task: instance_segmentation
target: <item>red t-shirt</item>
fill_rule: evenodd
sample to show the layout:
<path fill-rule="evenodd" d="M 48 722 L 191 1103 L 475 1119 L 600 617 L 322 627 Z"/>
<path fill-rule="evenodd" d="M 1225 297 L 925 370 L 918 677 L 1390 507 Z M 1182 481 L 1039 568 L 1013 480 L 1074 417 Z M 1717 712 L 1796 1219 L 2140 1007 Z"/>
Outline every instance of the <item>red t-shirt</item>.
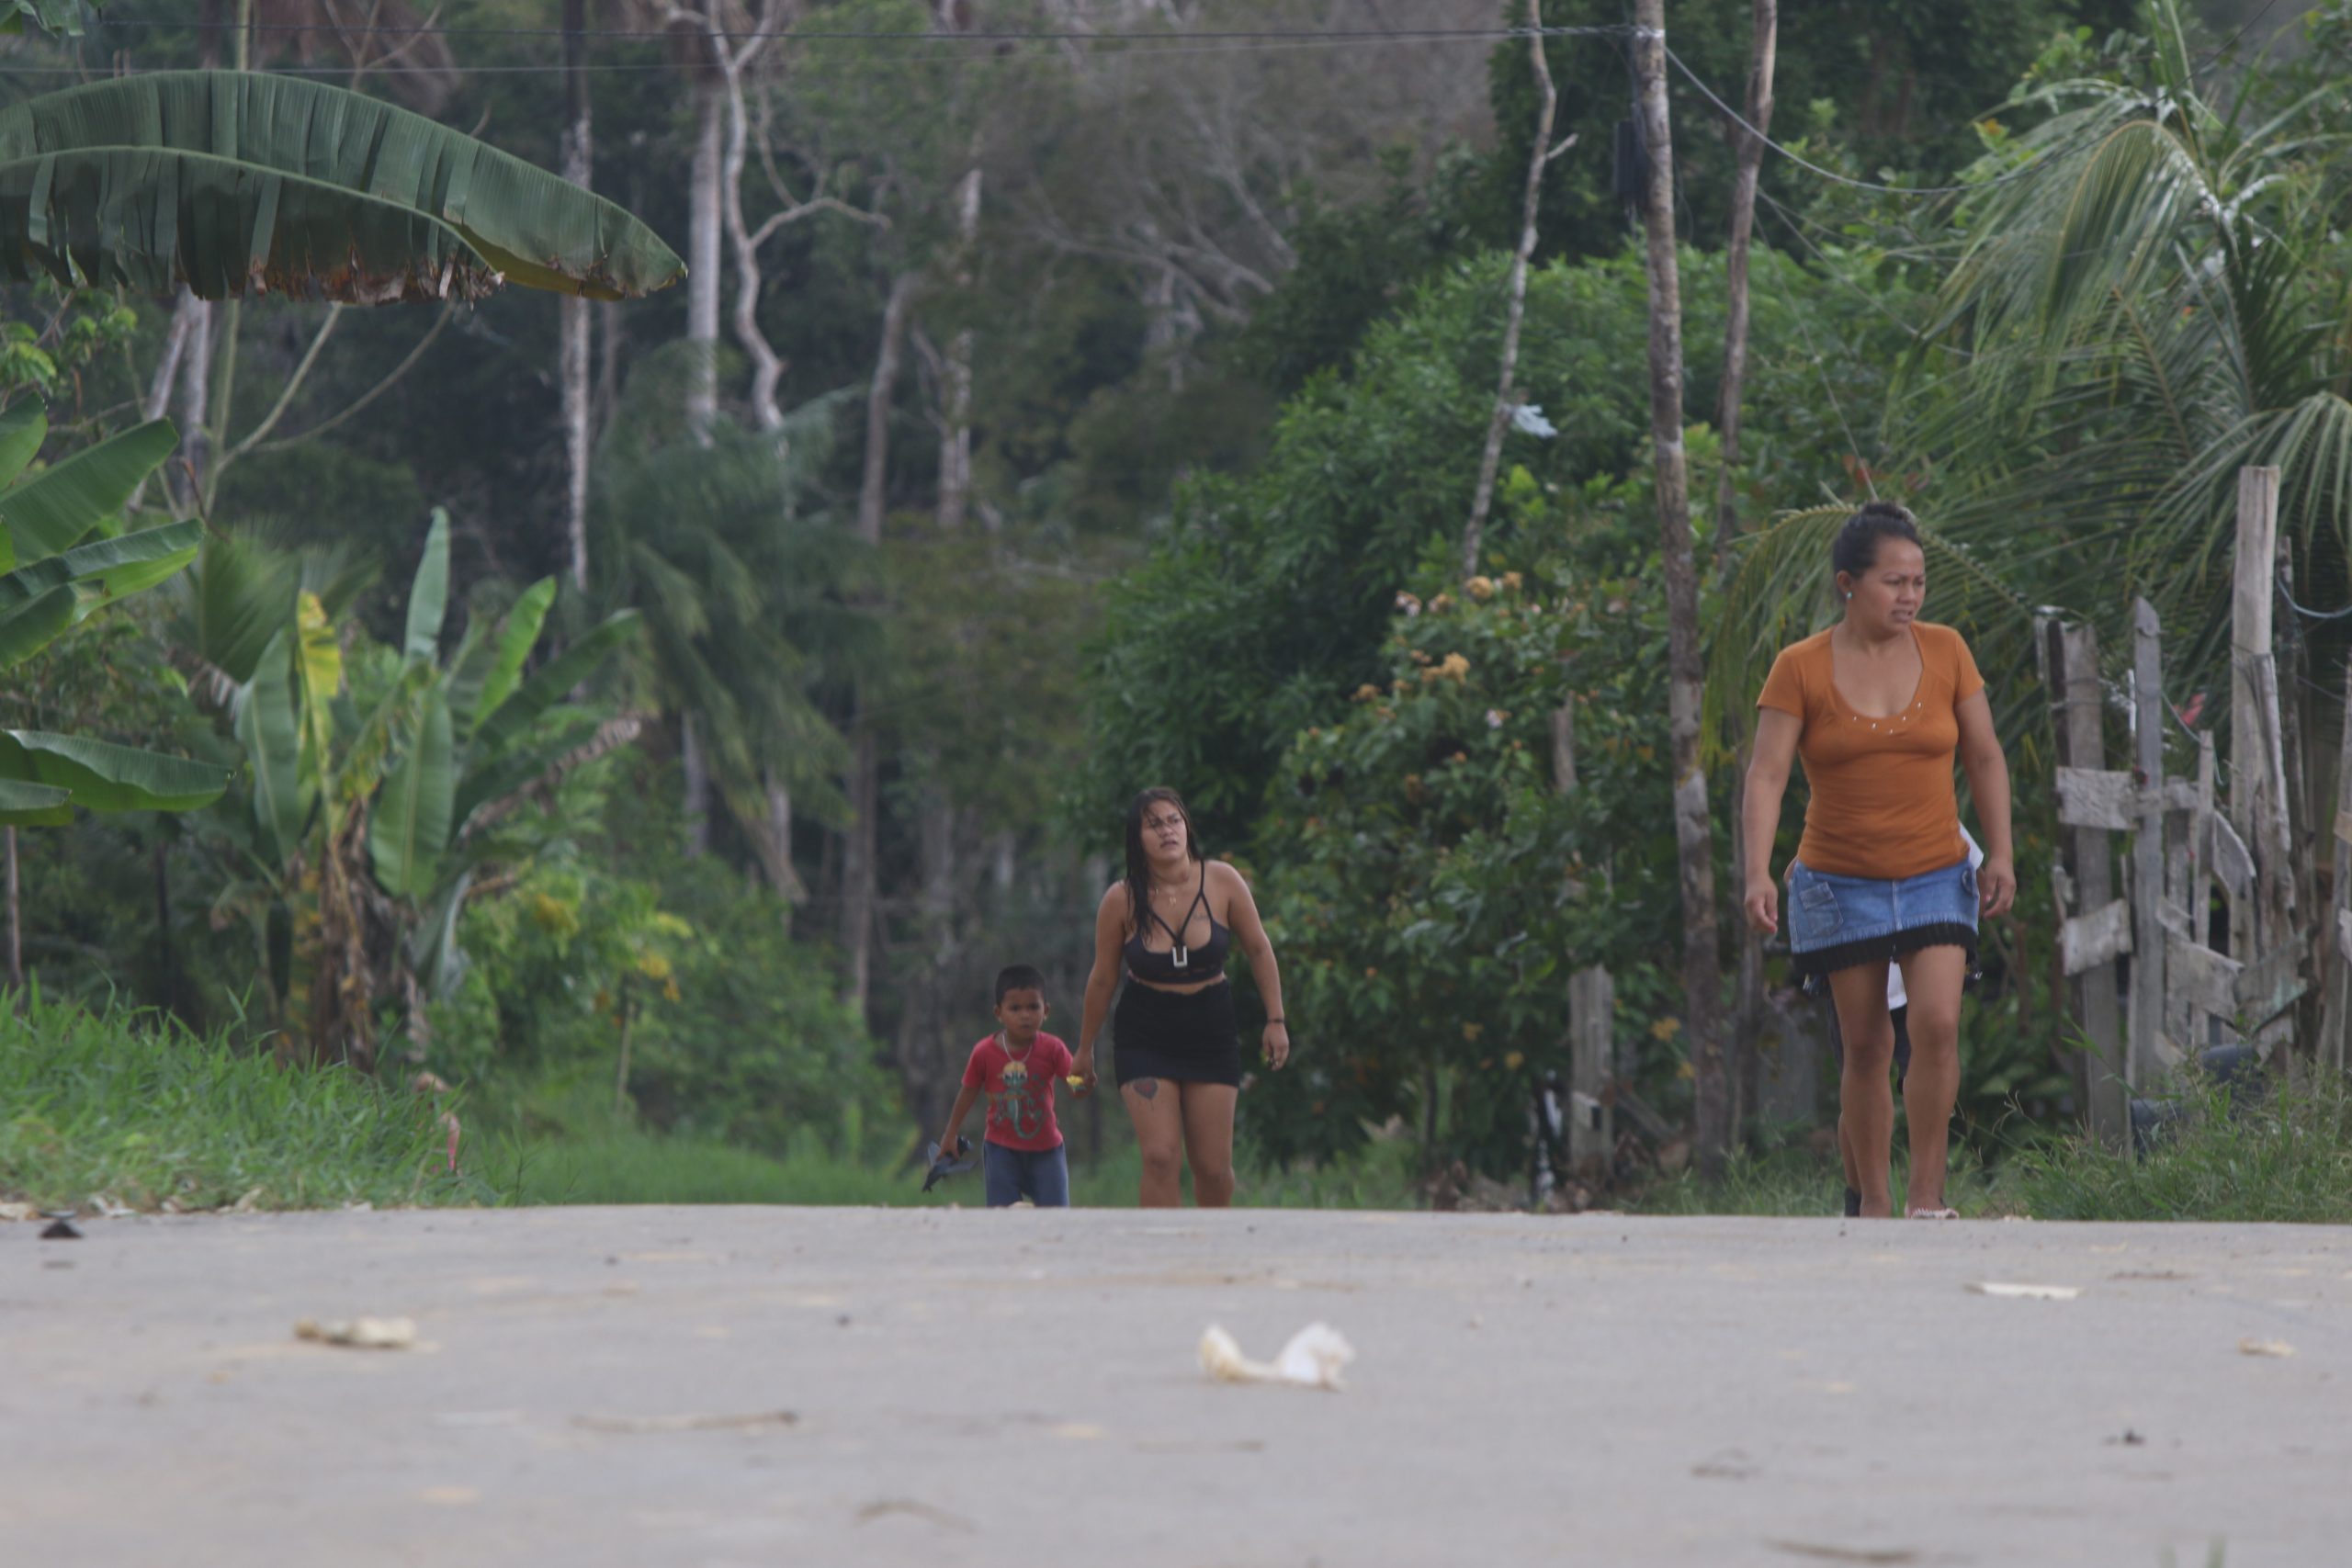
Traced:
<path fill-rule="evenodd" d="M 988 1098 L 985 1141 L 1012 1149 L 1034 1152 L 1054 1149 L 1064 1143 L 1055 1118 L 1054 1085 L 1074 1068 L 1074 1058 L 1065 1042 L 1043 1032 L 1019 1059 L 1009 1054 L 995 1033 L 975 1044 L 962 1079 L 964 1086 L 982 1089 Z"/>

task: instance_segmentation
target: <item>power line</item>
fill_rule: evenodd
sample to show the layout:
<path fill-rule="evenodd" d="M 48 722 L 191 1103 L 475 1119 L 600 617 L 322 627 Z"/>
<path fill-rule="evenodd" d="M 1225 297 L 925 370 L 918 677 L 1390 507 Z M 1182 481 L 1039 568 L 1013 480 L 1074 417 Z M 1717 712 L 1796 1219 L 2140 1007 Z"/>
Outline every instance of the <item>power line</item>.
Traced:
<path fill-rule="evenodd" d="M 1527 28 L 1523 26 L 1459 28 L 1189 29 L 1162 33 L 1113 33 L 1063 29 L 1022 29 L 962 32 L 896 29 L 729 29 L 722 28 L 583 28 L 574 34 L 560 28 L 387 26 L 253 22 L 250 31 L 326 35 L 339 38 L 388 37 L 562 39 L 568 36 L 660 43 L 676 38 L 718 38 L 727 41 L 919 40 L 926 42 L 987 44 L 1021 41 L 1135 44 L 1202 40 L 1313 39 L 1372 42 L 1476 40 L 1491 42 L 1527 38 L 1538 30 L 1544 37 L 1627 36 L 1634 29 L 1625 25 Z M 211 21 L 200 19 L 166 25 L 173 30 L 234 31 L 242 25 L 232 19 Z"/>
<path fill-rule="evenodd" d="M 868 60 L 997 63 L 1021 57 L 956 49 L 956 44 L 1010 39 L 1056 39 L 1086 46 L 1084 52 L 1109 58 L 1210 55 L 1363 47 L 1401 43 L 1490 42 L 1532 35 L 1524 28 L 1376 33 L 1354 28 L 1332 33 L 1308 30 L 1133 35 L 1048 33 L 945 34 L 907 32 L 740 33 L 722 35 L 734 39 L 763 39 L 781 43 L 890 40 L 921 45 L 917 49 L 865 51 Z M 558 63 L 420 65 L 361 62 L 356 67 L 372 75 L 433 74 L 529 75 L 554 74 L 575 69 L 595 73 L 671 72 L 679 68 L 670 62 L 592 61 L 575 68 Z M 100 65 L 18 66 L 0 64 L 0 75 L 47 76 L 141 75 L 187 67 L 129 67 L 116 72 Z M 341 77 L 351 73 L 354 63 L 270 66 L 269 73 Z M 1544 37 L 1619 36 L 1628 29 L 1612 27 L 1555 27 L 1542 29 Z M 480 32 L 512 37 L 561 39 L 560 29 L 476 29 Z M 345 39 L 375 33 L 413 35 L 418 29 L 351 28 L 335 35 Z M 673 35 L 638 31 L 605 35 L 661 41 Z M 288 28 L 284 30 L 334 33 L 335 29 Z"/>
<path fill-rule="evenodd" d="M 2267 16 L 2277 4 L 2277 0 L 2266 0 L 2265 4 L 2222 44 L 2210 52 L 2192 68 L 2193 72 L 2202 72 L 2231 52 L 2245 37 Z"/>
<path fill-rule="evenodd" d="M 1966 193 L 2015 178 L 2038 166 L 2042 160 L 2039 158 L 1976 184 L 1936 186 L 1902 186 L 1855 178 L 1815 164 L 1767 136 L 1715 94 L 1679 56 L 1668 48 L 1665 54 L 1716 108 L 1767 146 L 1808 171 L 1837 183 L 1870 191 L 1907 196 L 1932 196 Z"/>

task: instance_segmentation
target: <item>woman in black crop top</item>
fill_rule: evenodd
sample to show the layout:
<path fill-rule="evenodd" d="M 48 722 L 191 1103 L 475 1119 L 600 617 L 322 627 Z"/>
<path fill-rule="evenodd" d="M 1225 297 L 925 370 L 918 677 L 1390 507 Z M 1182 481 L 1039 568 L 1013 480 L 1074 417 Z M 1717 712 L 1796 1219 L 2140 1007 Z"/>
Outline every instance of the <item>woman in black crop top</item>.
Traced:
<path fill-rule="evenodd" d="M 1126 877 L 1107 890 L 1098 909 L 1095 960 L 1086 990 L 1075 1066 L 1090 1087 L 1094 1079 L 1094 1043 L 1107 1014 L 1112 1021 L 1116 1079 L 1136 1131 L 1143 1159 L 1140 1201 L 1146 1208 L 1178 1204 L 1181 1171 L 1189 1161 L 1199 1206 L 1227 1206 L 1234 1188 L 1231 1145 L 1242 1060 L 1227 960 L 1236 944 L 1246 956 L 1269 1014 L 1261 1037 L 1265 1059 L 1274 1069 L 1284 1066 L 1290 1050 L 1275 958 L 1246 881 L 1228 864 L 1204 859 L 1182 801 L 1172 790 L 1154 787 L 1139 794 L 1128 809 L 1125 829 Z"/>

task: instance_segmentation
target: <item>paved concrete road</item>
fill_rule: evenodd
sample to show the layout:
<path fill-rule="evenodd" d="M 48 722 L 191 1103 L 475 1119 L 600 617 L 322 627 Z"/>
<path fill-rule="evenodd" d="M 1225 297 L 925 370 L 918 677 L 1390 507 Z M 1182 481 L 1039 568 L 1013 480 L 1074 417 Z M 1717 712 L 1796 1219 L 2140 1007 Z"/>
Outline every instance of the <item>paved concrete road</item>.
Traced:
<path fill-rule="evenodd" d="M 2231 1568 L 2352 1562 L 2352 1233 L 2324 1229 L 1350 1214 L 649 1209 L 322 1214 L 90 1222 L 84 1242 L 40 1242 L 35 1224 L 1 1225 L 0 1563 L 50 1568 L 403 1564 L 1166 1565 L 2031 1563 L 2199 1567 L 2219 1538 Z M 1317 1317 L 1340 1327 L 1360 1352 L 1345 1393 L 1211 1384 L 1193 1362 L 1203 1327 L 1221 1321 L 1258 1357 Z M 409 1314 L 426 1344 L 368 1353 L 296 1341 L 296 1319 Z M 1968 1292 L 1976 1280 L 2078 1286 L 2074 1301 L 1999 1299 Z M 2244 1354 L 2241 1340 L 2290 1345 L 2288 1359 Z"/>

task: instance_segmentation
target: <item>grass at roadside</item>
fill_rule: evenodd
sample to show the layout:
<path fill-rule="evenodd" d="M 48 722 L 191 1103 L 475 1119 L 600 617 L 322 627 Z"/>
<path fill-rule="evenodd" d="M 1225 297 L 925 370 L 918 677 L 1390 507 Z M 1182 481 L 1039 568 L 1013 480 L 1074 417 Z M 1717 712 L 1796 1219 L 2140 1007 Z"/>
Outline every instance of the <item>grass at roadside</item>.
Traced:
<path fill-rule="evenodd" d="M 1947 1200 L 1967 1218 L 2018 1216 L 2040 1220 L 2352 1224 L 2352 1091 L 2339 1076 L 2298 1071 L 2298 1082 L 2267 1077 L 2239 1092 L 2202 1079 L 2186 1079 L 2164 1103 L 2167 1118 L 2139 1153 L 2102 1148 L 2076 1129 L 2045 1129 L 2017 1122 L 1953 1147 Z M 1719 1182 L 1703 1182 L 1690 1170 L 1648 1181 L 1618 1200 L 1628 1212 L 1668 1214 L 1818 1215 L 1838 1213 L 1844 1179 L 1836 1160 L 1793 1145 L 1762 1154 L 1736 1156 Z M 1899 1197 L 1903 1179 L 1899 1154 L 1894 1188 Z"/>
<path fill-rule="evenodd" d="M 198 1037 L 168 1018 L 123 1007 L 90 1010 L 26 994 L 21 1012 L 0 997 L 0 1199 L 64 1209 L 105 1201 L 139 1209 L 223 1207 L 246 1200 L 260 1208 L 306 1208 L 367 1201 L 379 1205 L 477 1201 L 482 1193 L 466 1179 L 446 1174 L 446 1142 L 434 1101 L 339 1069 L 289 1071 L 224 1036 Z"/>
<path fill-rule="evenodd" d="M 919 1170 L 888 1162 L 850 1162 L 814 1147 L 775 1156 L 714 1143 L 615 1128 L 559 1137 L 508 1140 L 488 1157 L 484 1179 L 500 1199 L 528 1204 L 660 1203 L 756 1203 L 978 1207 L 985 1201 L 978 1171 L 951 1178 L 923 1195 Z M 1410 1145 L 1376 1145 L 1354 1159 L 1310 1170 L 1244 1169 L 1236 1202 L 1251 1207 L 1401 1209 L 1421 1206 L 1412 1179 Z M 1141 1168 L 1131 1142 L 1113 1142 L 1101 1160 L 1073 1162 L 1072 1204 L 1086 1207 L 1133 1207 Z"/>

